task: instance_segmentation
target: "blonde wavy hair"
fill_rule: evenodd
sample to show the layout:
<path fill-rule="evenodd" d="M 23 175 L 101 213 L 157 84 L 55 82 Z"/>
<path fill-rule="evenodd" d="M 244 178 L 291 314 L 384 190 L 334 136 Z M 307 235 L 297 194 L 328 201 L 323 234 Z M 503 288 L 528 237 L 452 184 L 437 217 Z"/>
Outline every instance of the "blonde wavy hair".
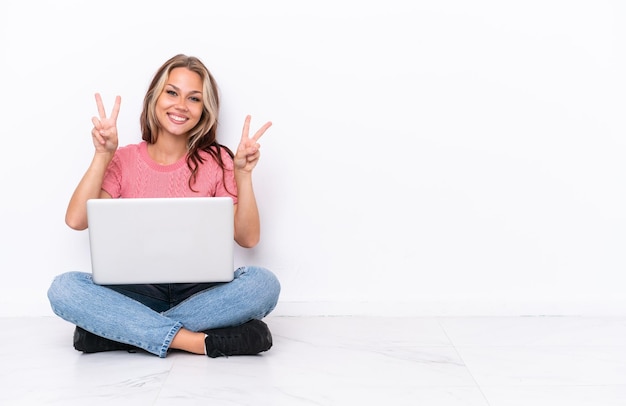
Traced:
<path fill-rule="evenodd" d="M 219 110 L 219 91 L 215 79 L 203 63 L 196 57 L 178 54 L 166 61 L 156 72 L 144 98 L 143 109 L 140 118 L 140 126 L 142 134 L 142 139 L 148 143 L 155 143 L 158 135 L 158 131 L 161 127 L 156 117 L 156 101 L 163 91 L 170 73 L 175 68 L 185 68 L 198 74 L 201 78 L 203 85 L 202 91 L 203 109 L 201 117 L 197 125 L 189 132 L 187 145 L 188 149 L 187 164 L 191 172 L 188 182 L 190 189 L 196 191 L 193 187 L 196 181 L 198 166 L 205 161 L 199 152 L 204 151 L 210 154 L 220 166 L 224 175 L 225 167 L 222 158 L 221 150 L 224 149 L 232 159 L 235 155 L 229 148 L 217 142 L 217 130 Z"/>

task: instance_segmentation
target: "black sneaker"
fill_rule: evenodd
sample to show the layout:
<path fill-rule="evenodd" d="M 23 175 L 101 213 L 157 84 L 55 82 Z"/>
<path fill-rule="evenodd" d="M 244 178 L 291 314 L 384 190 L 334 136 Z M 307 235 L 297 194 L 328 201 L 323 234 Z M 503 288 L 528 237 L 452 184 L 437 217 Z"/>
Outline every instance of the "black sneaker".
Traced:
<path fill-rule="evenodd" d="M 125 350 L 131 352 L 135 352 L 138 348 L 133 346 L 104 338 L 89 332 L 77 326 L 74 333 L 73 340 L 74 348 L 78 351 L 85 353 L 93 353 L 120 350 Z"/>
<path fill-rule="evenodd" d="M 208 336 L 205 339 L 205 344 L 206 352 L 209 357 L 214 358 L 221 356 L 242 355 L 254 355 L 269 350 L 272 346 L 272 336 L 266 324 L 260 320 L 254 319 L 244 324 L 238 326 L 207 330 L 203 332 Z"/>

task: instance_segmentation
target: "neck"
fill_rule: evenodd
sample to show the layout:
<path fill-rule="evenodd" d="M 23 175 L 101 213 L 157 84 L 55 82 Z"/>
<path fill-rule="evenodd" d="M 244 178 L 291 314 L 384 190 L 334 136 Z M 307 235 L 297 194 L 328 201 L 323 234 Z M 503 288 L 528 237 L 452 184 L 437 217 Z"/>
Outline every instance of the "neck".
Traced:
<path fill-rule="evenodd" d="M 148 144 L 148 152 L 151 158 L 156 162 L 162 165 L 169 165 L 176 162 L 187 154 L 187 144 L 186 139 L 178 137 L 170 137 L 161 135 L 157 139 L 156 143 L 152 144 Z"/>

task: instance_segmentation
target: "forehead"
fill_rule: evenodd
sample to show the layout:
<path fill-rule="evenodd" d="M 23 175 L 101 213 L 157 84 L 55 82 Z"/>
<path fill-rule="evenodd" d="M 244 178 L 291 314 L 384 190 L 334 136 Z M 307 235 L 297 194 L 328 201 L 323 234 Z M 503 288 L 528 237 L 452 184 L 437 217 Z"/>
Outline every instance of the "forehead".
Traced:
<path fill-rule="evenodd" d="M 201 91 L 202 89 L 202 79 L 199 74 L 188 69 L 183 67 L 173 69 L 170 73 L 165 84 L 170 84 L 175 86 L 181 89 Z"/>

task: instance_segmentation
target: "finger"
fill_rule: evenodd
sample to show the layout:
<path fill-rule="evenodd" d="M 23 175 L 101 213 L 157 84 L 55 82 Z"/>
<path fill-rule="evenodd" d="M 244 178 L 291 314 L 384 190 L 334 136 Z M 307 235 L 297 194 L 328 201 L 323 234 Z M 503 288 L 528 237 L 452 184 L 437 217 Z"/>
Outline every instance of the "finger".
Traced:
<path fill-rule="evenodd" d="M 260 128 L 255 134 L 252 138 L 255 142 L 264 134 L 267 129 L 271 127 L 272 123 L 273 122 L 268 122 Z"/>
<path fill-rule="evenodd" d="M 102 125 L 101 121 L 96 117 L 92 117 L 92 122 L 94 126 L 93 131 L 92 129 L 92 134 L 97 140 L 100 144 L 105 144 L 107 135 L 105 130 Z"/>
<path fill-rule="evenodd" d="M 245 119 L 243 128 L 242 133 L 241 141 L 243 142 L 247 140 L 248 139 L 249 129 L 251 118 L 250 114 L 249 116 L 248 114 Z"/>
<path fill-rule="evenodd" d="M 259 143 L 255 143 L 252 145 L 248 146 L 248 153 L 250 154 L 254 154 L 258 152 L 260 148 L 260 144 Z"/>
<path fill-rule="evenodd" d="M 115 123 L 117 120 L 117 119 L 120 109 L 121 102 L 121 98 L 118 94 L 115 99 L 115 102 L 112 113 L 111 114 L 111 118 Z"/>
<path fill-rule="evenodd" d="M 97 143 L 104 145 L 106 141 L 105 140 L 102 135 L 100 130 L 98 130 L 95 126 L 92 130 L 92 136 Z"/>
<path fill-rule="evenodd" d="M 103 128 L 102 127 L 100 120 L 96 117 L 92 117 L 92 122 L 95 128 L 99 131 Z"/>
<path fill-rule="evenodd" d="M 260 155 L 260 151 L 257 149 L 254 153 L 247 155 L 246 159 L 247 159 L 248 162 L 253 162 L 259 159 Z"/>
<path fill-rule="evenodd" d="M 248 170 L 252 170 L 256 165 L 258 163 L 259 157 L 258 155 L 254 155 L 256 156 L 251 156 L 247 158 L 246 163 L 246 167 Z"/>
<path fill-rule="evenodd" d="M 101 119 L 106 119 L 106 115 L 104 106 L 102 100 L 101 95 L 98 93 L 96 93 L 95 96 L 97 106 L 99 115 Z"/>

